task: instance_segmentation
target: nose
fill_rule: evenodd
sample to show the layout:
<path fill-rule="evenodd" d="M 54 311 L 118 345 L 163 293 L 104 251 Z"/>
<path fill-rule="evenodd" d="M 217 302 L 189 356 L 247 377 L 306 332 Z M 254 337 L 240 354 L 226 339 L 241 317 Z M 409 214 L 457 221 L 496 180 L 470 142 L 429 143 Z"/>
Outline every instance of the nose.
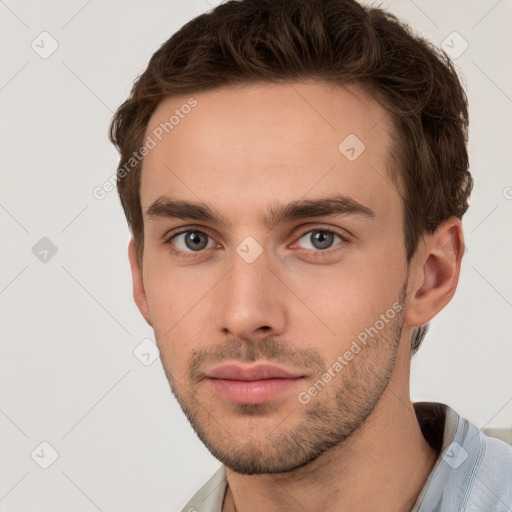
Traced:
<path fill-rule="evenodd" d="M 287 314 L 286 305 L 290 303 L 286 289 L 269 266 L 264 251 L 253 262 L 248 262 L 238 254 L 234 255 L 231 269 L 219 285 L 216 307 L 217 311 L 218 325 L 223 335 L 234 336 L 239 339 L 252 339 L 256 336 L 279 336 L 286 330 Z"/>

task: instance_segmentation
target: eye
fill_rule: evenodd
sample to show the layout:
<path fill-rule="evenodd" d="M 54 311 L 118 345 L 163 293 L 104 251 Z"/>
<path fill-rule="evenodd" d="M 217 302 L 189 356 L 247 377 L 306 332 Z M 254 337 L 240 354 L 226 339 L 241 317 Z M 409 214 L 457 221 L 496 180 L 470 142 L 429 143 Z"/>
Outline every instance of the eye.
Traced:
<path fill-rule="evenodd" d="M 218 246 L 212 237 L 203 231 L 195 229 L 188 229 L 173 234 L 165 239 L 165 244 L 169 245 L 174 253 L 184 257 L 197 257 L 202 251 Z M 295 243 L 301 249 L 312 255 L 317 256 L 331 253 L 330 248 L 339 245 L 343 245 L 349 241 L 345 236 L 330 229 L 322 228 L 318 228 L 304 233 Z M 338 243 L 336 245 L 336 239 L 338 239 Z"/>
<path fill-rule="evenodd" d="M 166 243 L 171 245 L 177 247 L 177 250 L 173 248 L 174 252 L 198 252 L 215 246 L 215 243 L 208 234 L 198 230 L 188 230 L 186 231 L 182 231 L 173 235 L 167 239 Z"/>
<path fill-rule="evenodd" d="M 301 242 L 306 245 L 305 249 L 311 249 L 322 252 L 331 247 L 337 238 L 342 243 L 348 241 L 343 236 L 329 229 L 314 229 L 316 230 L 311 230 L 305 233 L 298 239 L 297 243 L 300 245 Z"/>

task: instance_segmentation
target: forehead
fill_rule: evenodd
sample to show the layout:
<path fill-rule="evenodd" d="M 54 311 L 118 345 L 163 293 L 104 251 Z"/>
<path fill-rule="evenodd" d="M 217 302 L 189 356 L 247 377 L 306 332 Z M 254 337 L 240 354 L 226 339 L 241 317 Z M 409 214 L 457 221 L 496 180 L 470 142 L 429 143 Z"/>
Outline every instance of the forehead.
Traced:
<path fill-rule="evenodd" d="M 160 103 L 150 119 L 146 133 L 156 144 L 144 158 L 141 182 L 141 201 L 143 212 L 159 197 L 166 195 L 177 199 L 200 200 L 235 214 L 264 211 L 266 204 L 291 201 L 339 192 L 371 206 L 376 211 L 388 215 L 399 214 L 399 197 L 389 177 L 388 159 L 391 146 L 392 122 L 385 109 L 358 85 L 341 87 L 323 82 L 308 81 L 282 84 L 258 83 L 166 98 Z"/>

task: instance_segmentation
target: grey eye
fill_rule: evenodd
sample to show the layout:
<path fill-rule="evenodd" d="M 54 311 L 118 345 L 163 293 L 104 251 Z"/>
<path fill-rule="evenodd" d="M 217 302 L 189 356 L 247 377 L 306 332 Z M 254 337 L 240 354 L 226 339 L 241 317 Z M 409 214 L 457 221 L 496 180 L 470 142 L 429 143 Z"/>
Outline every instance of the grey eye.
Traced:
<path fill-rule="evenodd" d="M 203 232 L 190 230 L 174 235 L 172 238 L 173 243 L 181 250 L 188 252 L 192 251 L 196 252 L 210 247 L 215 244 L 212 239 L 209 247 L 208 247 L 208 243 L 210 236 Z"/>
<path fill-rule="evenodd" d="M 299 241 L 305 241 L 302 243 L 309 243 L 312 245 L 309 247 L 305 247 L 303 248 L 318 250 L 326 249 L 332 246 L 336 236 L 340 241 L 342 241 L 341 237 L 335 233 L 327 230 L 317 229 L 308 232 L 301 236 Z"/>

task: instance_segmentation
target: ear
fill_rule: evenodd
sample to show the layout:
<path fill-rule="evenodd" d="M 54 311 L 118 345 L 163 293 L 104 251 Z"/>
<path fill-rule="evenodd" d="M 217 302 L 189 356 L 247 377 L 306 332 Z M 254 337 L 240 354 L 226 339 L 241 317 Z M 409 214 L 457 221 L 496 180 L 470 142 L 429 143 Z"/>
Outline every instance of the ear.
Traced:
<path fill-rule="evenodd" d="M 140 312 L 148 324 L 152 326 L 151 317 L 143 283 L 142 270 L 139 260 L 134 240 L 132 237 L 128 246 L 128 255 L 131 269 L 133 288 L 133 294 L 134 300 Z"/>
<path fill-rule="evenodd" d="M 460 273 L 461 262 L 464 251 L 464 241 L 461 220 L 455 217 L 451 217 L 442 223 L 433 234 L 424 236 L 411 263 L 410 275 L 413 277 L 409 284 L 408 300 L 405 315 L 405 322 L 410 325 L 417 326 L 425 324 L 444 308 L 452 298 L 457 286 Z"/>

